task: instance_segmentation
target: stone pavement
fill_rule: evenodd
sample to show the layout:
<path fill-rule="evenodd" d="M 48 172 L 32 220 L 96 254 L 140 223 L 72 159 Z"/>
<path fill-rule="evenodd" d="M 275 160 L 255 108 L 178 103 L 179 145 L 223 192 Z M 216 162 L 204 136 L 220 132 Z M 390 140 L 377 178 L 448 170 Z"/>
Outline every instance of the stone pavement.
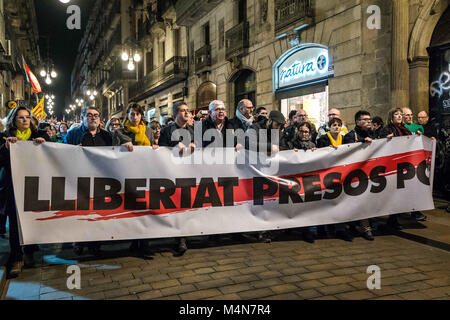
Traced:
<path fill-rule="evenodd" d="M 181 257 L 175 256 L 170 247 L 175 243 L 159 240 L 155 241 L 155 253 L 152 259 L 144 259 L 130 255 L 127 242 L 102 246 L 102 256 L 97 258 L 87 255 L 78 258 L 71 250 L 44 246 L 37 254 L 39 263 L 35 268 L 25 269 L 17 279 L 10 279 L 6 299 L 37 300 L 122 299 L 146 300 L 151 299 L 184 300 L 217 299 L 224 300 L 279 299 L 286 300 L 309 299 L 406 299 L 450 299 L 450 251 L 421 243 L 391 234 L 381 234 L 372 243 L 359 237 L 351 243 L 336 239 L 321 239 L 312 244 L 306 243 L 294 232 L 280 237 L 270 243 L 238 242 L 224 237 L 218 244 L 209 246 L 205 238 L 195 238 L 189 243 L 190 249 Z M 68 290 L 66 283 L 68 278 L 67 267 L 76 264 L 81 268 L 81 290 Z M 381 290 L 369 290 L 366 283 L 369 276 L 366 271 L 369 265 L 378 265 L 381 270 Z M 450 222 L 450 215 L 439 209 L 426 213 L 430 220 L 421 224 L 422 228 L 410 228 L 416 232 L 428 225 L 432 226 L 438 221 Z M 444 227 L 441 223 L 438 230 L 445 233 L 440 240 L 449 234 L 450 226 Z"/>

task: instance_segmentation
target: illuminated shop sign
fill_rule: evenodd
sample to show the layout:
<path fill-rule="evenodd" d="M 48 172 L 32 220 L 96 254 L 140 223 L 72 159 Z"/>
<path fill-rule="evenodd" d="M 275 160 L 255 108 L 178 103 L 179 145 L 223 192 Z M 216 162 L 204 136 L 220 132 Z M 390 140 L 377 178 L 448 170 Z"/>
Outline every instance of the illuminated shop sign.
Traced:
<path fill-rule="evenodd" d="M 316 82 L 322 80 L 326 80 L 331 74 L 330 69 L 331 71 L 327 47 L 316 44 L 304 44 L 293 48 L 284 53 L 277 61 L 274 65 L 273 72 L 274 90 Z"/>

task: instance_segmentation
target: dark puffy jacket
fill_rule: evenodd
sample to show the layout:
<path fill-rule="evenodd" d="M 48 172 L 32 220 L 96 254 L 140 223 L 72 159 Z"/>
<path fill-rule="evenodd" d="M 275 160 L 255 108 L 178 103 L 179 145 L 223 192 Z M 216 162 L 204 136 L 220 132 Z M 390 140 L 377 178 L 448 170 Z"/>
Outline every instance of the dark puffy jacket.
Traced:
<path fill-rule="evenodd" d="M 202 147 L 206 147 L 213 143 L 215 141 L 215 137 L 213 136 L 210 141 L 205 141 L 205 139 L 203 139 L 205 132 L 210 129 L 217 130 L 216 126 L 214 122 L 209 115 L 205 120 L 202 121 Z M 227 133 L 226 135 L 227 130 L 232 130 L 234 134 L 234 129 L 235 129 L 233 125 L 227 117 L 225 117 L 225 121 L 220 132 L 221 135 L 223 140 L 222 141 L 222 147 L 227 147 Z M 231 145 L 229 146 L 234 146 L 236 145 L 236 141 L 233 136 L 233 142 L 229 144 Z"/>
<path fill-rule="evenodd" d="M 189 126 L 185 128 L 188 132 L 190 136 L 190 141 L 183 141 L 182 135 L 177 141 L 172 141 L 172 135 L 176 129 L 183 129 L 176 124 L 177 123 L 172 123 L 161 130 L 159 142 L 159 146 L 164 147 L 173 147 L 177 146 L 179 142 L 181 142 L 186 146 L 187 146 L 192 142 L 194 142 L 194 131 L 193 127 Z"/>
<path fill-rule="evenodd" d="M 272 145 L 278 145 L 280 150 L 280 151 L 292 149 L 292 145 L 289 140 L 284 130 L 273 129 L 269 129 L 267 126 L 268 119 L 263 119 L 262 121 L 254 123 L 249 129 L 254 129 L 256 132 L 256 139 L 250 139 L 246 136 L 246 149 L 254 151 L 260 151 L 260 147 L 268 152 L 272 152 Z M 271 130 L 279 130 L 279 143 L 276 141 L 271 141 Z M 267 142 L 264 144 L 259 141 L 259 135 L 262 130 L 266 132 Z"/>
<path fill-rule="evenodd" d="M 372 139 L 376 139 L 376 138 L 372 130 L 365 131 L 358 126 L 356 126 L 355 129 L 349 132 L 345 135 L 343 140 L 343 144 L 347 144 L 359 142 L 364 142 L 367 137 Z"/>

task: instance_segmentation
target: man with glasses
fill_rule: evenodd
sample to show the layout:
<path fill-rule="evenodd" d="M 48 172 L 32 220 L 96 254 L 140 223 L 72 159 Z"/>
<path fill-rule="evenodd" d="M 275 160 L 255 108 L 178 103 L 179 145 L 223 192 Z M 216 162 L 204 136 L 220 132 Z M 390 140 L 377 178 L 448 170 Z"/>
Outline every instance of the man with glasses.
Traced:
<path fill-rule="evenodd" d="M 210 103 L 209 108 L 209 115 L 206 119 L 202 121 L 202 137 L 204 137 L 205 132 L 210 129 L 214 129 L 217 130 L 221 137 L 221 141 L 216 141 L 214 136 L 209 140 L 202 139 L 202 146 L 204 147 L 211 146 L 224 148 L 227 147 L 226 134 L 227 129 L 233 130 L 234 128 L 230 121 L 227 117 L 226 109 L 223 101 L 219 100 L 215 100 Z M 234 142 L 229 145 L 233 147 Z"/>
<path fill-rule="evenodd" d="M 95 107 L 87 107 L 83 110 L 81 115 L 83 119 L 82 124 L 79 128 L 74 128 L 69 130 L 64 140 L 65 144 L 80 145 L 85 147 L 98 146 L 112 146 L 112 137 L 110 133 L 100 128 L 100 114 L 99 110 Z"/>
<path fill-rule="evenodd" d="M 112 137 L 110 133 L 100 128 L 100 111 L 95 107 L 90 106 L 83 109 L 81 114 L 83 121 L 80 127 L 69 130 L 64 140 L 65 144 L 79 145 L 84 147 L 105 146 L 112 146 Z M 100 251 L 101 242 L 82 242 L 74 244 L 74 252 L 79 255 L 83 254 L 84 247 L 87 246 L 89 253 L 97 255 Z"/>
<path fill-rule="evenodd" d="M 310 121 L 307 114 L 305 110 L 301 109 L 297 111 L 296 116 L 292 119 L 294 119 L 294 121 L 293 125 L 288 127 L 285 131 L 286 131 L 287 137 L 290 141 L 291 140 L 295 139 L 295 135 L 296 129 L 298 129 L 301 124 L 307 122 L 311 125 L 312 129 L 310 136 L 310 140 L 314 142 L 317 138 L 317 131 L 315 125 L 311 122 Z"/>
<path fill-rule="evenodd" d="M 429 117 L 426 111 L 420 111 L 417 116 L 418 120 L 418 124 L 422 126 L 424 130 L 424 135 L 430 138 L 436 138 L 437 136 L 437 130 L 435 125 L 429 121 Z"/>
<path fill-rule="evenodd" d="M 343 140 L 343 144 L 355 143 L 357 142 L 370 143 L 376 138 L 372 130 L 371 116 L 369 112 L 364 110 L 359 110 L 355 115 L 354 119 L 355 119 L 356 128 L 345 135 Z M 374 240 L 370 224 L 369 219 L 365 219 L 360 221 L 361 231 L 362 235 L 365 239 L 370 241 Z"/>
<path fill-rule="evenodd" d="M 404 108 L 402 109 L 403 115 L 403 120 L 405 124 L 405 127 L 414 134 L 414 133 L 418 133 L 419 135 L 418 131 L 420 131 L 421 134 L 424 134 L 424 129 L 422 126 L 415 123 L 413 123 L 413 114 L 410 108 Z"/>
<path fill-rule="evenodd" d="M 236 117 L 230 120 L 230 121 L 233 126 L 235 130 L 240 129 L 247 131 L 247 130 L 253 123 L 254 119 L 253 114 L 254 108 L 253 104 L 250 100 L 246 99 L 242 99 L 238 104 L 236 108 Z"/>

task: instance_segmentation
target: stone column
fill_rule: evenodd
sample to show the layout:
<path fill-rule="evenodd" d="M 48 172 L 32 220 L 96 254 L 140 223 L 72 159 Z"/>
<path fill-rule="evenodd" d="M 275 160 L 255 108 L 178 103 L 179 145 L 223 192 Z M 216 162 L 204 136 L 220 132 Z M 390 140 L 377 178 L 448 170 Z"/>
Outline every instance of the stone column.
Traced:
<path fill-rule="evenodd" d="M 409 69 L 407 60 L 408 40 L 409 18 L 409 7 L 408 0 L 393 0 L 393 19 L 392 42 L 392 58 L 391 103 L 392 107 L 399 107 L 401 108 L 409 106 Z"/>

